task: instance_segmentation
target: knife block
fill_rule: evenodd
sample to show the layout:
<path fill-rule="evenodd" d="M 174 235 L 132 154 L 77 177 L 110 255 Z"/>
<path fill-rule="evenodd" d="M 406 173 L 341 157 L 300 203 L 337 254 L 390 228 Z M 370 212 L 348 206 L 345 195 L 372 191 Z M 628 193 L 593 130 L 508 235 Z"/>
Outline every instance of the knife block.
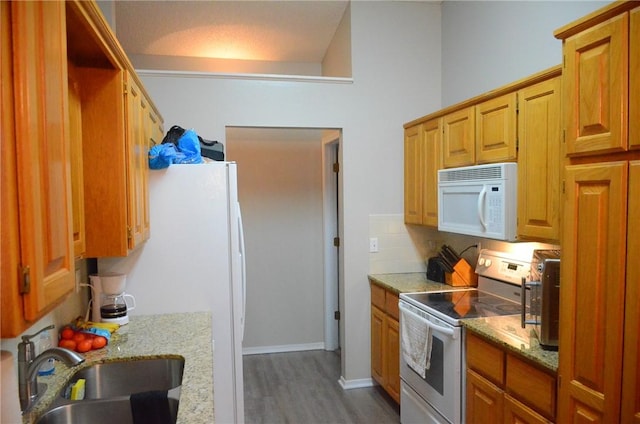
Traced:
<path fill-rule="evenodd" d="M 456 287 L 477 287 L 477 276 L 474 270 L 465 259 L 460 259 L 454 267 L 454 273 L 445 273 L 445 283 L 451 286 Z"/>

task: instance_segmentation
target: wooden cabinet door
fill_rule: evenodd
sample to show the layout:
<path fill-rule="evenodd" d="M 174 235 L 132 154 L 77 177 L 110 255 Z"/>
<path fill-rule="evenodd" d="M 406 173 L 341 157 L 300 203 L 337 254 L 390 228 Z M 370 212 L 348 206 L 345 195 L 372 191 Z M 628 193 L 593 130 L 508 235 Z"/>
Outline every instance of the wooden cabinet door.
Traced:
<path fill-rule="evenodd" d="M 475 115 L 473 106 L 446 115 L 443 119 L 443 164 L 445 168 L 474 165 L 475 161 Z"/>
<path fill-rule="evenodd" d="M 631 161 L 629 169 L 629 195 L 628 202 L 627 265 L 625 308 L 625 339 L 623 364 L 622 411 L 621 422 L 640 424 L 640 338 L 640 313 L 640 267 L 638 267 L 638 259 L 640 255 L 640 161 Z"/>
<path fill-rule="evenodd" d="M 564 54 L 565 66 L 563 72 L 563 80 L 565 95 L 565 121 L 567 154 L 579 154 L 623 151 L 627 149 L 628 65 L 628 14 L 622 14 L 566 39 L 564 46 Z"/>
<path fill-rule="evenodd" d="M 531 409 L 505 393 L 504 396 L 504 424 L 549 424 L 552 423 Z"/>
<path fill-rule="evenodd" d="M 3 155 L 6 143 L 15 143 L 16 175 L 19 215 L 20 263 L 24 274 L 22 290 L 23 319 L 31 323 L 39 318 L 72 291 L 75 279 L 72 234 L 72 216 L 69 147 L 65 14 L 65 4 L 60 2 L 11 2 L 14 107 L 17 111 L 14 115 L 15 126 L 14 139 L 3 139 Z M 8 334 L 25 329 L 23 321 L 6 324 L 13 329 Z M 19 302 L 11 307 L 14 311 L 20 309 Z M 6 323 L 3 318 L 3 338 Z"/>
<path fill-rule="evenodd" d="M 385 333 L 384 327 L 385 321 L 385 313 L 373 305 L 371 305 L 371 368 L 372 376 L 380 385 L 384 386 L 386 382 L 384 369 L 385 369 L 384 359 Z"/>
<path fill-rule="evenodd" d="M 530 239 L 556 241 L 560 239 L 560 186 L 561 158 L 560 89 L 560 76 L 523 89 L 519 91 L 518 136 L 519 141 L 518 162 L 518 236 L 522 239 Z"/>
<path fill-rule="evenodd" d="M 147 100 L 131 75 L 127 73 L 127 103 L 127 135 L 126 146 L 128 161 L 128 212 L 129 249 L 132 250 L 149 238 L 149 234 L 148 163 L 148 152 L 150 140 L 150 135 L 148 129 L 149 111 L 149 105 Z"/>
<path fill-rule="evenodd" d="M 438 227 L 438 170 L 442 168 L 442 150 L 441 145 L 442 135 L 442 119 L 437 119 L 422 124 L 422 138 L 424 145 L 424 159 L 423 204 L 422 224 L 434 227 Z"/>
<path fill-rule="evenodd" d="M 475 106 L 475 120 L 476 163 L 492 163 L 516 160 L 517 93 L 513 92 L 481 103 Z"/>
<path fill-rule="evenodd" d="M 630 23 L 629 32 L 630 36 L 629 55 L 629 122 L 629 147 L 632 149 L 640 149 L 640 6 L 630 11 Z"/>
<path fill-rule="evenodd" d="M 0 202 L 1 264 L 0 268 L 1 296 L 1 329 L 0 334 L 3 338 L 16 336 L 21 333 L 24 325 L 21 291 L 20 254 L 19 213 L 18 204 L 14 106 L 11 7 L 11 2 L 0 1 L 0 55 L 1 59 L 0 90 L 1 97 L 0 132 L 2 139 L 0 161 Z"/>
<path fill-rule="evenodd" d="M 503 422 L 503 412 L 504 392 L 499 388 L 471 370 L 467 370 L 466 419 L 466 423 L 499 423 Z"/>
<path fill-rule="evenodd" d="M 566 166 L 566 198 L 564 214 L 563 257 L 561 273 L 562 282 L 560 297 L 561 309 L 559 377 L 558 422 L 563 423 L 593 422 L 612 423 L 620 421 L 621 378 L 624 315 L 627 208 L 627 161 L 595 164 Z"/>
<path fill-rule="evenodd" d="M 74 68 L 72 64 L 68 64 L 69 76 L 68 82 L 69 102 L 69 120 L 71 153 L 70 157 L 71 163 L 72 196 L 73 224 L 73 233 L 74 255 L 76 258 L 84 256 L 86 246 L 85 229 L 84 192 L 82 129 L 82 106 L 79 81 L 74 73 Z"/>
<path fill-rule="evenodd" d="M 405 223 L 410 224 L 421 224 L 423 211 L 423 172 L 424 168 L 423 161 L 423 148 L 421 126 L 417 125 L 405 129 L 404 140 L 404 207 Z"/>
<path fill-rule="evenodd" d="M 387 316 L 386 319 L 385 329 L 386 335 L 386 375 L 386 387 L 387 391 L 396 402 L 400 403 L 400 343 L 399 322 Z"/>

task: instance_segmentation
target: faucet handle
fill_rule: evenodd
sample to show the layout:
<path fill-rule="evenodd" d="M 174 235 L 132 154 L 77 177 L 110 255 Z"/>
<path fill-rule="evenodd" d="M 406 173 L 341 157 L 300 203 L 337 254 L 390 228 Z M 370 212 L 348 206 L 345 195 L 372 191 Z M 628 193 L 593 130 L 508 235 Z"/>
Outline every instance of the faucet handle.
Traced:
<path fill-rule="evenodd" d="M 22 338 L 22 343 L 30 343 L 32 339 L 39 335 L 41 333 L 48 330 L 55 328 L 55 324 L 54 326 L 53 324 L 43 328 L 36 333 L 32 335 L 23 335 Z"/>
<path fill-rule="evenodd" d="M 37 336 L 44 331 L 49 330 L 55 328 L 53 324 L 43 328 L 36 333 L 32 335 L 22 335 L 22 341 L 18 345 L 18 358 L 19 362 L 24 362 L 29 363 L 35 356 L 35 344 L 30 340 Z"/>

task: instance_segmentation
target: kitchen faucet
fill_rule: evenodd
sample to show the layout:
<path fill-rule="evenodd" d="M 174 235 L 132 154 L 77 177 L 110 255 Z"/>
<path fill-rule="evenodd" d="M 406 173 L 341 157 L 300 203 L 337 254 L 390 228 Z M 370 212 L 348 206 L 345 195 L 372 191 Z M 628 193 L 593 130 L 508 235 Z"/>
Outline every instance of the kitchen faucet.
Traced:
<path fill-rule="evenodd" d="M 30 340 L 44 331 L 54 329 L 54 324 L 44 328 L 32 335 L 22 335 L 22 341 L 18 346 L 19 397 L 22 411 L 27 412 L 35 403 L 39 397 L 46 389 L 46 384 L 38 385 L 37 377 L 40 366 L 49 359 L 53 358 L 63 362 L 68 366 L 75 366 L 80 364 L 86 360 L 80 355 L 70 350 L 62 348 L 56 347 L 48 349 L 36 356 L 35 355 L 35 344 Z M 42 389 L 41 393 L 38 389 Z"/>

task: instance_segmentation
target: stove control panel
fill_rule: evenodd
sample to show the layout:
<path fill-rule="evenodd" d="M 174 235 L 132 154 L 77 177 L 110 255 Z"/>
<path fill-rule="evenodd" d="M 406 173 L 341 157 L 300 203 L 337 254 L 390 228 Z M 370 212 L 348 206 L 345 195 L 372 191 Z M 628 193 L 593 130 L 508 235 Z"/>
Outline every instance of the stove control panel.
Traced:
<path fill-rule="evenodd" d="M 475 272 L 479 275 L 507 282 L 518 285 L 521 285 L 522 278 L 529 278 L 531 264 L 530 260 L 525 260 L 508 253 L 483 249 L 479 255 Z"/>

